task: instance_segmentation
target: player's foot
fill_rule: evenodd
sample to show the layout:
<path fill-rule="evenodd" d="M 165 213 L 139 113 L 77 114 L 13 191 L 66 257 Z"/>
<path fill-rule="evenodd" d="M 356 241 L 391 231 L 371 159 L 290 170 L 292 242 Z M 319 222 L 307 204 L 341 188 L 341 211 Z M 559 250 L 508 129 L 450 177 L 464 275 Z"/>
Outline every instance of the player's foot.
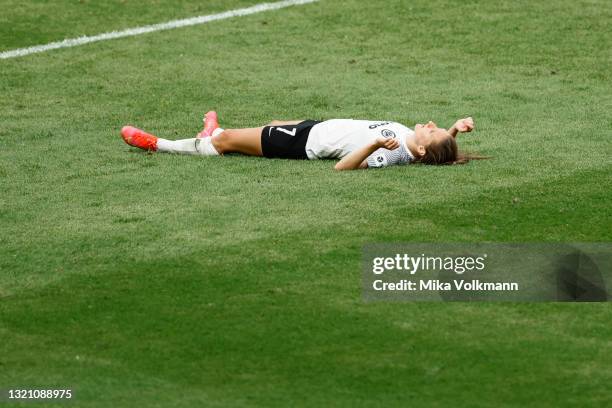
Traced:
<path fill-rule="evenodd" d="M 131 126 L 124 126 L 121 131 L 122 139 L 128 144 L 132 146 L 140 148 L 145 150 L 156 151 L 157 149 L 157 142 L 158 138 L 139 129 Z"/>
<path fill-rule="evenodd" d="M 210 111 L 205 114 L 205 116 L 203 120 L 204 124 L 204 129 L 195 137 L 200 138 L 209 137 L 213 135 L 214 130 L 219 127 L 217 113 L 214 111 Z"/>

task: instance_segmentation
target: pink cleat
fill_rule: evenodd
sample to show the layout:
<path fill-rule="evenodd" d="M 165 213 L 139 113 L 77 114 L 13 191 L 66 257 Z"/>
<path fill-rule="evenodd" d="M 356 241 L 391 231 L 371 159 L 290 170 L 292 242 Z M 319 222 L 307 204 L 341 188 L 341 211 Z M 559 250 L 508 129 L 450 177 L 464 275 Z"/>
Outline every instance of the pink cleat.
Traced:
<path fill-rule="evenodd" d="M 201 132 L 197 134 L 196 138 L 203 138 L 212 136 L 213 132 L 219 127 L 217 113 L 214 111 L 210 111 L 205 114 L 205 116 L 203 120 L 204 124 L 204 128 Z"/>
<path fill-rule="evenodd" d="M 157 142 L 158 138 L 139 129 L 131 126 L 124 126 L 121 131 L 122 138 L 127 144 L 144 150 L 155 151 L 157 150 Z"/>

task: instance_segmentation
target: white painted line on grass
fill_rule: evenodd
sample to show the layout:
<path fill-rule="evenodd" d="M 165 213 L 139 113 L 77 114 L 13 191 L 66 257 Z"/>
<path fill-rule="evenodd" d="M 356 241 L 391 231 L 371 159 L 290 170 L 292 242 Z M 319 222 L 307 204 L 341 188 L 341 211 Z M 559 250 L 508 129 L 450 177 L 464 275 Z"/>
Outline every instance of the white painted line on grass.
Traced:
<path fill-rule="evenodd" d="M 25 56 L 31 54 L 43 52 L 56 49 L 73 47 L 90 43 L 95 42 L 139 35 L 157 31 L 168 30 L 183 27 L 197 25 L 219 20 L 248 15 L 266 11 L 279 9 L 291 6 L 312 3 L 320 0 L 285 0 L 272 3 L 262 3 L 246 8 L 232 10 L 215 14 L 170 21 L 168 22 L 105 33 L 93 36 L 85 36 L 42 45 L 0 52 L 0 59 L 6 59 Z"/>

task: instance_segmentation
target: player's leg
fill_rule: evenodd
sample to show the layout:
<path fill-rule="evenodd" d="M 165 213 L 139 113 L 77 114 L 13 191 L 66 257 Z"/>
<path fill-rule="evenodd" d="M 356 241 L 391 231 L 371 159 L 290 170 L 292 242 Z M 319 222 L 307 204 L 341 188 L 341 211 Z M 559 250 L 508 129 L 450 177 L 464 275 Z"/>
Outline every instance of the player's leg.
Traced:
<path fill-rule="evenodd" d="M 279 126 L 292 125 L 296 125 L 304 121 L 300 120 L 290 121 L 284 121 L 274 120 L 267 125 L 268 126 Z"/>
<path fill-rule="evenodd" d="M 121 135 L 126 143 L 131 146 L 137 147 L 144 150 L 170 153 L 185 154 L 190 154 L 194 155 L 201 154 L 197 148 L 196 138 L 177 140 L 170 140 L 159 138 L 140 129 L 130 126 L 124 126 L 121 131 Z"/>
<path fill-rule="evenodd" d="M 219 154 L 230 153 L 239 153 L 252 156 L 263 156 L 261 142 L 261 134 L 263 127 L 256 128 L 234 129 L 225 129 L 219 134 L 210 138 L 213 147 Z"/>
<path fill-rule="evenodd" d="M 226 129 L 215 135 L 208 141 L 204 139 L 200 142 L 200 146 L 205 146 L 209 144 L 220 154 L 229 153 L 239 153 L 252 156 L 263 156 L 261 134 L 264 127 L 258 127 L 256 128 L 230 129 Z M 302 122 L 301 120 L 293 121 L 281 121 L 275 120 L 266 126 L 274 127 L 296 125 Z M 221 131 L 220 128 L 215 131 Z"/>
<path fill-rule="evenodd" d="M 182 154 L 201 154 L 198 150 L 196 140 L 195 138 L 176 140 L 172 141 L 157 137 L 142 130 L 131 126 L 124 126 L 121 131 L 121 134 L 125 142 L 129 145 L 148 151 L 155 151 Z"/>
<path fill-rule="evenodd" d="M 177 140 L 169 140 L 160 138 L 136 128 L 129 126 L 125 126 L 121 133 L 124 140 L 129 145 L 140 148 L 144 150 L 170 153 L 200 155 L 204 155 L 209 156 L 235 152 L 255 156 L 262 156 L 261 139 L 261 132 L 263 128 L 231 129 L 224 130 L 218 129 L 219 133 L 211 137 L 199 138 L 193 138 Z"/>

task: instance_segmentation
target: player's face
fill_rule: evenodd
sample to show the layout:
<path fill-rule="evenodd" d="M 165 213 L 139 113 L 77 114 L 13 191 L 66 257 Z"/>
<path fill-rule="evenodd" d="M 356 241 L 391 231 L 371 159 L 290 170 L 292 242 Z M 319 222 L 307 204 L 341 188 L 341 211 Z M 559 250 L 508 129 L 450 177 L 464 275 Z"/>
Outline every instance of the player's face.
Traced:
<path fill-rule="evenodd" d="M 450 135 L 446 129 L 439 128 L 434 122 L 430 121 L 426 124 L 415 124 L 415 143 L 426 147 L 433 143 L 438 143 L 450 136 Z"/>

